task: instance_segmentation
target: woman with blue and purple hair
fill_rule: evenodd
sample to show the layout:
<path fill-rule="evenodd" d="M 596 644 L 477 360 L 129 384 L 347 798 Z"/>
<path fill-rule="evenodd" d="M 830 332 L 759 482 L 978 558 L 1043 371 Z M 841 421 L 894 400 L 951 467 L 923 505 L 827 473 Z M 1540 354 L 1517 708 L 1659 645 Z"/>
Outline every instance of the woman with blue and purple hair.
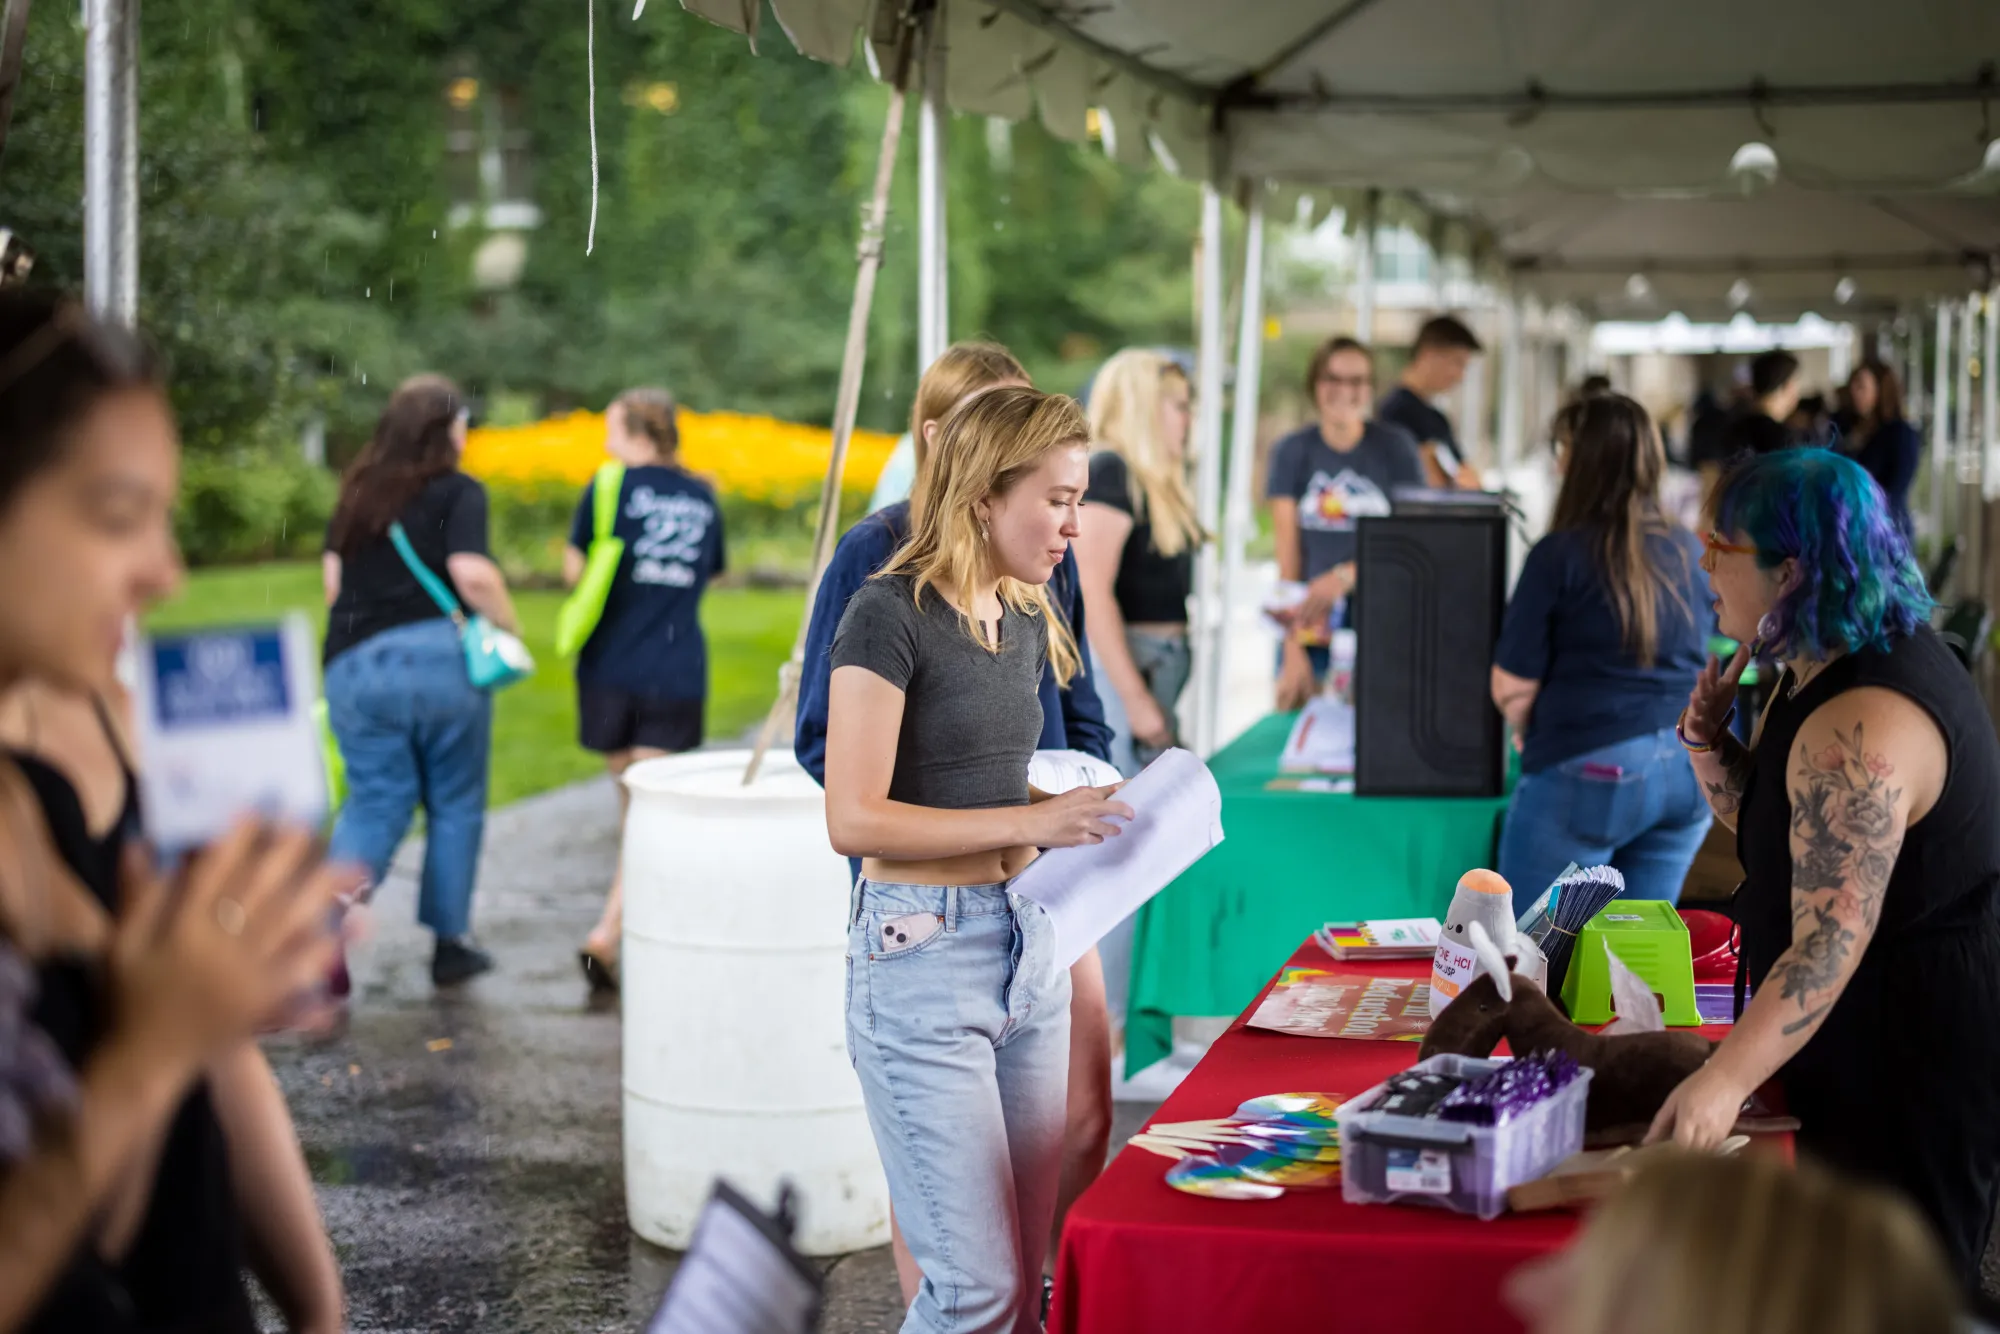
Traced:
<path fill-rule="evenodd" d="M 1970 675 L 1927 624 L 1932 606 L 1906 540 L 1879 489 L 1859 465 L 1830 451 L 1804 450 L 1755 457 L 1721 479 L 1710 502 L 1704 554 L 1722 633 L 1744 644 L 1728 667 L 1709 661 L 1678 726 L 1716 817 L 1735 828 L 1746 877 L 1734 901 L 1751 1000 L 1709 1062 L 1673 1093 L 1653 1127 L 1653 1136 L 1708 1149 L 1727 1136 L 1745 1098 L 1775 1074 L 1801 1127 L 1799 1145 L 1834 1165 L 1899 1187 L 1923 1210 L 1971 1291 L 2000 1195 L 2000 743 Z M 1727 729 L 1739 673 L 1759 645 L 1784 671 L 1748 747 Z"/>

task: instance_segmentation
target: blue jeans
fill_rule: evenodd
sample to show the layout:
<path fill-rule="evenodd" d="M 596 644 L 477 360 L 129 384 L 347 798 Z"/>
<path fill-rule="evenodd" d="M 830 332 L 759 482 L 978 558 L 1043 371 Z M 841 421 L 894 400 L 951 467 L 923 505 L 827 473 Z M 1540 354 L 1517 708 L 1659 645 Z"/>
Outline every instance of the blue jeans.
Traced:
<path fill-rule="evenodd" d="M 1624 874 L 1627 898 L 1677 900 L 1689 867 L 1713 819 L 1686 754 L 1671 728 L 1602 747 L 1519 779 L 1506 816 L 1499 845 L 1499 872 L 1513 888 L 1516 912 L 1524 912 L 1571 861 L 1584 866 L 1610 864 Z"/>
<path fill-rule="evenodd" d="M 1166 715 L 1170 725 L 1174 725 L 1177 705 L 1191 674 L 1191 648 L 1186 634 L 1167 636 L 1129 631 L 1125 633 L 1126 646 L 1150 695 Z M 1129 718 L 1117 691 L 1108 686 L 1100 692 L 1106 720 L 1114 733 L 1109 761 L 1126 778 L 1134 777 L 1162 751 L 1142 743 L 1131 735 Z M 1102 682 L 1104 678 L 1093 651 L 1093 675 Z"/>
<path fill-rule="evenodd" d="M 1055 1211 L 1066 1122 L 1070 985 L 1068 970 L 1056 967 L 1051 926 L 1042 910 L 997 884 L 957 888 L 877 883 L 863 879 L 852 892 L 848 952 L 847 1037 L 898 1222 L 924 1279 L 901 1327 L 903 1334 L 1040 1334 L 1042 1266 Z"/>
<path fill-rule="evenodd" d="M 330 856 L 368 866 L 374 883 L 381 883 L 419 805 L 425 811 L 427 831 L 418 910 L 419 922 L 443 938 L 467 935 L 486 810 L 492 718 L 491 696 L 471 687 L 455 626 L 437 618 L 382 632 L 340 655 L 327 668 L 324 681 L 330 720 L 347 767 L 349 794 L 331 836 Z"/>

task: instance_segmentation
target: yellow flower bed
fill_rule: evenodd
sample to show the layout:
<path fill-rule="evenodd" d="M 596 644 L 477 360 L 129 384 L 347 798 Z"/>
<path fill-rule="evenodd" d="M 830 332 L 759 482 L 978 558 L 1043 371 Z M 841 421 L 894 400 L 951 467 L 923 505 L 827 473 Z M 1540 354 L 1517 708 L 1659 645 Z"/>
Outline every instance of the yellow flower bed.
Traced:
<path fill-rule="evenodd" d="M 683 409 L 679 415 L 682 465 L 714 481 L 721 492 L 756 501 L 787 505 L 818 497 L 833 443 L 829 429 L 726 411 L 703 413 Z M 462 466 L 467 472 L 490 482 L 530 483 L 560 481 L 582 487 L 607 458 L 605 415 L 581 410 L 524 426 L 476 428 L 470 432 Z M 851 440 L 842 489 L 872 488 L 898 438 L 886 433 L 856 430 Z"/>

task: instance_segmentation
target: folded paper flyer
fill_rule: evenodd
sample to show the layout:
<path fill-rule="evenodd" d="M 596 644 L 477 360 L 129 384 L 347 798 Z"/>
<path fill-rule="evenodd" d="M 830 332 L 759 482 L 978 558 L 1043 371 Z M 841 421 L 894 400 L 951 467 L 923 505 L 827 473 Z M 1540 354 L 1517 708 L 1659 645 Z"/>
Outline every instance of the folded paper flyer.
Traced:
<path fill-rule="evenodd" d="M 1042 906 L 1054 925 L 1058 966 L 1067 969 L 1112 928 L 1145 903 L 1223 839 L 1220 791 L 1206 765 L 1186 749 L 1169 749 L 1120 789 L 1116 797 L 1136 812 L 1119 834 L 1101 843 L 1046 851 L 1012 883 L 1011 890 Z"/>

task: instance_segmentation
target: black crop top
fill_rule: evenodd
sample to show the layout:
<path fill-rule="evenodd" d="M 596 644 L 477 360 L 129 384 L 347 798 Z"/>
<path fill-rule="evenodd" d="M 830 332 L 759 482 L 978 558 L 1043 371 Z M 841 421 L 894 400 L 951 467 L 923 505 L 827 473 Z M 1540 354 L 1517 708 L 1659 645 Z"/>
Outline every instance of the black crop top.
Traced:
<path fill-rule="evenodd" d="M 258 1329 L 242 1279 L 244 1256 L 223 1134 L 205 1083 L 194 1087 L 170 1122 L 145 1218 L 122 1264 L 108 1265 L 85 1243 L 25 1328 L 35 1334 L 198 1330 L 220 1334 L 253 1334 Z M 31 755 L 8 752 L 34 790 L 56 850 L 80 881 L 110 910 L 115 911 L 118 862 L 125 842 L 139 832 L 140 816 L 133 777 L 126 773 L 126 803 L 116 827 L 102 838 L 92 837 L 77 790 L 61 772 Z M 103 983 L 95 967 L 78 961 L 54 961 L 37 970 L 40 987 L 33 1019 L 49 1034 L 74 1069 L 80 1069 L 104 1036 L 107 1017 Z"/>
<path fill-rule="evenodd" d="M 1090 457 L 1087 502 L 1118 510 L 1133 518 L 1133 526 L 1123 546 L 1113 591 L 1121 614 L 1128 623 L 1185 624 L 1188 618 L 1187 602 L 1192 588 L 1195 548 L 1192 544 L 1175 556 L 1161 555 L 1154 546 L 1150 519 L 1136 515 L 1128 467 L 1122 456 L 1110 451 L 1096 451 Z"/>

